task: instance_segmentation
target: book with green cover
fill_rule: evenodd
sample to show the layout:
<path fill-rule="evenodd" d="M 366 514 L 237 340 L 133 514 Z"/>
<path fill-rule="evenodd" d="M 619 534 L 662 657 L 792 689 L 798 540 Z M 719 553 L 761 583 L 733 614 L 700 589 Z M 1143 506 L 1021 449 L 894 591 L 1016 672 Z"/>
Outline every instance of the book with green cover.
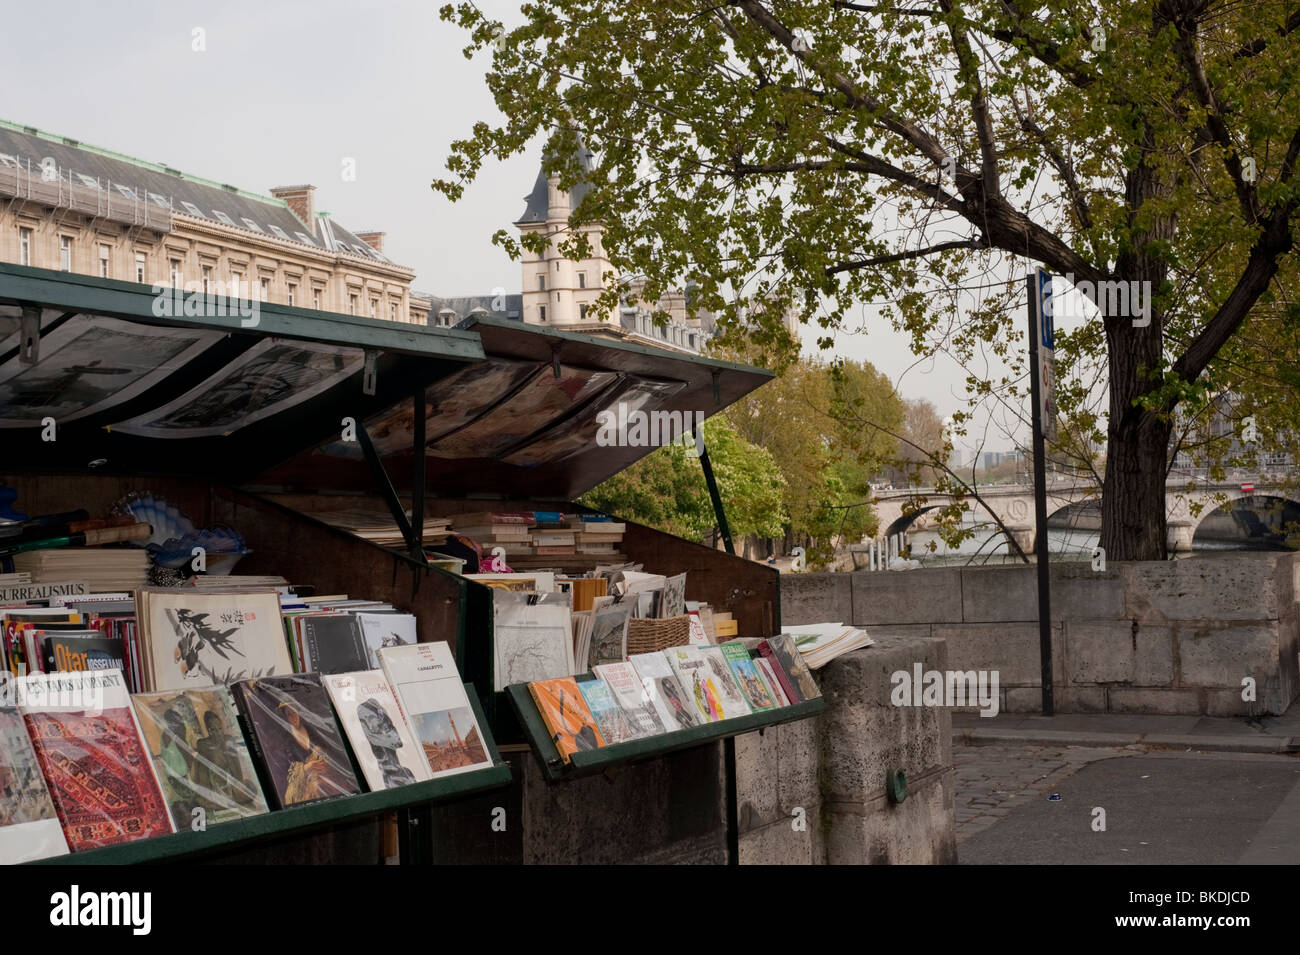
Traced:
<path fill-rule="evenodd" d="M 742 694 L 753 712 L 762 712 L 775 708 L 777 704 L 775 697 L 754 665 L 747 647 L 741 641 L 733 640 L 721 644 L 720 649 L 729 666 Z"/>

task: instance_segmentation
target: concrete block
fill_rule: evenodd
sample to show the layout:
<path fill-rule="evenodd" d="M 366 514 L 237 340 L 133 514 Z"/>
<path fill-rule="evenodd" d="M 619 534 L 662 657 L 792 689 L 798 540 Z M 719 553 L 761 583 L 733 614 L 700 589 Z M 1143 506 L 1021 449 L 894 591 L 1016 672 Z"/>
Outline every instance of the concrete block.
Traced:
<path fill-rule="evenodd" d="M 1054 686 L 1053 701 L 1056 712 L 1065 713 L 1107 713 L 1108 703 L 1106 687 L 1080 686 Z"/>
<path fill-rule="evenodd" d="M 937 625 L 931 629 L 934 638 L 947 641 L 949 666 L 953 670 L 998 670 L 1000 685 L 1005 686 L 1040 684 L 1041 672 L 1038 623 L 973 623 L 954 626 Z M 1064 658 L 1060 651 L 1062 644 L 1062 626 L 1056 623 L 1053 627 L 1053 677 L 1058 682 L 1063 682 L 1065 673 Z"/>
<path fill-rule="evenodd" d="M 962 571 L 958 568 L 932 568 L 907 571 L 858 572 L 852 574 L 852 623 L 856 625 L 921 624 L 962 621 Z"/>
<path fill-rule="evenodd" d="M 851 581 L 849 574 L 825 573 L 801 573 L 797 574 L 780 574 L 781 621 L 783 625 L 794 625 L 835 621 L 850 622 L 852 615 Z"/>
<path fill-rule="evenodd" d="M 826 816 L 826 861 L 831 864 L 955 864 L 958 860 L 955 834 L 954 771 L 950 768 L 917 779 L 909 778 L 907 799 L 896 805 L 884 801 L 867 806 L 851 801 L 828 802 L 823 811 Z"/>
<path fill-rule="evenodd" d="M 1177 650 L 1180 666 L 1180 684 L 1191 687 L 1241 687 L 1242 677 L 1250 676 L 1261 682 L 1270 677 L 1275 681 L 1279 663 L 1278 628 L 1273 626 L 1179 629 L 1177 633 Z"/>
<path fill-rule="evenodd" d="M 741 833 L 739 841 L 739 860 L 741 865 L 800 865 L 825 864 L 825 850 L 821 836 L 823 823 L 819 806 L 810 806 L 797 822 L 801 828 L 795 829 L 796 819 L 792 816 L 754 828 L 747 827 L 743 811 L 741 817 Z"/>
<path fill-rule="evenodd" d="M 1200 692 L 1192 689 L 1142 688 L 1113 686 L 1108 688 L 1109 712 L 1116 713 L 1158 714 L 1177 715 L 1195 715 L 1201 712 Z"/>
<path fill-rule="evenodd" d="M 1125 617 L 1135 617 L 1143 624 L 1160 624 L 1171 621 L 1206 622 L 1239 621 L 1265 621 L 1277 618 L 1279 605 L 1273 555 L 1233 553 L 1159 562 L 1136 562 L 1119 564 L 1125 584 Z"/>
<path fill-rule="evenodd" d="M 1042 712 L 1042 690 L 1038 685 L 1031 687 L 1008 687 L 1004 693 L 1003 711 L 1009 713 Z"/>
<path fill-rule="evenodd" d="M 1038 621 L 1036 568 L 1024 565 L 999 567 L 961 567 L 962 621 L 970 623 L 1013 621 Z"/>
<path fill-rule="evenodd" d="M 1051 607 L 1053 620 L 1071 620 L 1083 618 L 1121 618 L 1124 614 L 1124 583 L 1119 567 L 1110 566 L 1104 571 L 1092 571 L 1090 562 L 1072 562 L 1051 565 Z"/>
<path fill-rule="evenodd" d="M 1134 634 L 1131 621 L 1119 619 L 1115 620 L 1070 620 L 1066 622 L 1064 632 L 1064 651 L 1067 681 L 1071 683 L 1126 683 L 1144 686 L 1172 686 L 1174 674 L 1172 630 L 1160 627 L 1140 627 Z"/>

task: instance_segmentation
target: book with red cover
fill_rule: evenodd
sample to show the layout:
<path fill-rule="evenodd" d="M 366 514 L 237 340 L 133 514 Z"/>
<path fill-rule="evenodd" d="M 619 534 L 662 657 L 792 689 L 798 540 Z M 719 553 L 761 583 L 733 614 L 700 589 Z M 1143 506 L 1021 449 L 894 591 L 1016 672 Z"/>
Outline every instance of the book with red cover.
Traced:
<path fill-rule="evenodd" d="M 173 827 L 120 669 L 100 671 L 60 673 L 28 677 L 20 697 L 19 706 L 68 844 L 74 852 L 172 833 Z"/>

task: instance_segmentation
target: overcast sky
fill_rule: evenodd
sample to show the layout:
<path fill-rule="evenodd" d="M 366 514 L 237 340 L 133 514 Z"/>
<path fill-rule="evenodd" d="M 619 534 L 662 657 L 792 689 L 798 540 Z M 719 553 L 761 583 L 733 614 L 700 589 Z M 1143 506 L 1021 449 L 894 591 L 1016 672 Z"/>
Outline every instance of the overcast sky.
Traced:
<path fill-rule="evenodd" d="M 438 1 L 390 0 L 368 3 L 327 0 L 70 2 L 6 4 L 0 44 L 6 79 L 0 90 L 0 117 L 265 195 L 272 186 L 307 183 L 317 186 L 317 208 L 328 211 L 350 230 L 386 230 L 386 254 L 417 271 L 416 289 L 447 296 L 520 289 L 520 267 L 489 242 L 493 231 L 510 225 L 522 211 L 540 162 L 540 141 L 527 155 L 489 164 L 460 202 L 453 205 L 430 189 L 430 181 L 441 174 L 449 142 L 466 134 L 473 122 L 498 116 L 483 83 L 485 57 L 463 58 L 464 34 L 437 18 Z M 870 361 L 900 384 L 903 396 L 930 398 L 943 416 L 962 406 L 963 369 L 943 359 L 916 364 L 904 340 L 876 321 L 865 335 L 840 334 L 835 354 Z M 481 9 L 508 24 L 519 20 L 518 2 L 480 0 Z M 355 159 L 356 181 L 343 181 L 342 170 L 346 159 Z M 193 50 L 196 29 L 204 30 L 205 52 Z M 988 449 L 1006 449 L 1011 443 L 1001 436 L 990 439 Z M 805 350 L 817 352 L 810 333 Z"/>

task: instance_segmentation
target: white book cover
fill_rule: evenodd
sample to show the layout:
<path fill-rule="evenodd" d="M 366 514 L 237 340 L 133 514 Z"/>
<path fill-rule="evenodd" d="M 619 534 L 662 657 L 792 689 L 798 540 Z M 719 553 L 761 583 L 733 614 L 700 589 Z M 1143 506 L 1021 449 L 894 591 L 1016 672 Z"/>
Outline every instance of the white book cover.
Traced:
<path fill-rule="evenodd" d="M 596 666 L 594 670 L 597 677 L 605 682 L 619 706 L 626 716 L 634 739 L 664 733 L 665 726 L 654 705 L 652 696 L 631 661 Z"/>
<path fill-rule="evenodd" d="M 370 790 L 390 789 L 432 779 L 432 774 L 422 747 L 415 739 L 392 690 L 382 671 L 374 670 L 322 676 L 323 682 Z"/>
<path fill-rule="evenodd" d="M 383 670 L 416 741 L 421 745 L 433 778 L 491 767 L 492 763 L 449 646 L 441 641 L 381 649 L 378 653 Z"/>
<path fill-rule="evenodd" d="M 698 650 L 705 659 L 710 672 L 709 678 L 722 696 L 723 719 L 727 719 L 751 714 L 752 710 L 742 691 L 731 667 L 720 647 L 711 646 Z"/>
<path fill-rule="evenodd" d="M 0 705 L 0 793 L 0 864 L 13 864 L 69 854 L 68 846 L 21 715 L 15 706 Z"/>
<path fill-rule="evenodd" d="M 711 662 L 708 648 L 687 647 L 670 648 L 664 652 L 693 706 L 700 722 L 714 722 L 746 714 L 750 712 L 733 680 L 731 686 L 736 697 L 740 697 L 739 706 L 735 702 L 727 703 L 732 694 L 727 689 L 727 682 Z M 728 669 L 719 649 L 716 655 L 716 661 L 724 671 Z"/>
<path fill-rule="evenodd" d="M 377 652 L 380 648 L 397 646 L 412 645 L 418 642 L 416 617 L 410 614 L 370 613 L 357 613 L 366 646 L 371 668 L 375 669 L 379 668 Z"/>
<path fill-rule="evenodd" d="M 633 655 L 630 660 L 662 723 L 667 731 L 690 728 L 708 721 L 697 709 L 677 677 L 665 653 L 655 652 Z"/>
<path fill-rule="evenodd" d="M 179 690 L 218 683 L 228 684 L 250 678 L 292 674 L 293 668 L 283 630 L 278 593 L 273 590 L 215 594 L 192 590 L 146 589 L 139 592 L 140 616 L 148 647 L 153 691 Z"/>
<path fill-rule="evenodd" d="M 581 670 L 575 667 L 569 594 L 531 594 L 494 590 L 494 688 L 500 692 L 510 685 L 548 680 L 585 672 L 586 660 Z"/>

